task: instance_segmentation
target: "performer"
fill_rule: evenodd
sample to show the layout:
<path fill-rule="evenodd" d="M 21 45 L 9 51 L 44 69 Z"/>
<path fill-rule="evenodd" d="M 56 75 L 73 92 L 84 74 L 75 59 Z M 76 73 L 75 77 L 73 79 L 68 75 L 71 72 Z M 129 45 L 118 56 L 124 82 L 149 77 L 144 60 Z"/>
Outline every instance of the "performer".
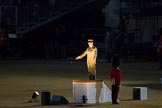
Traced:
<path fill-rule="evenodd" d="M 96 78 L 96 63 L 97 53 L 97 49 L 93 44 L 93 39 L 88 39 L 88 44 L 89 46 L 81 55 L 76 57 L 76 61 L 77 60 L 81 59 L 87 55 L 87 66 L 89 74 L 90 74 L 89 77 L 90 80 L 95 80 Z"/>
<path fill-rule="evenodd" d="M 112 104 L 119 104 L 119 95 L 120 85 L 121 81 L 122 73 L 119 67 L 120 63 L 119 59 L 117 58 L 119 57 L 114 56 L 112 63 L 112 67 L 113 67 L 110 72 L 110 76 L 112 91 Z"/>

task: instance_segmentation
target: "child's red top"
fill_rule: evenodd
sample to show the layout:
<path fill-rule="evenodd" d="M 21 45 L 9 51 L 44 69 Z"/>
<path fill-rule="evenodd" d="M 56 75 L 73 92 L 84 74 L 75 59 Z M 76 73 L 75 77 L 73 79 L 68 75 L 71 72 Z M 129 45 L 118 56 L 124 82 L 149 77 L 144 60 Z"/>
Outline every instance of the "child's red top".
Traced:
<path fill-rule="evenodd" d="M 112 68 L 110 72 L 110 79 L 114 79 L 115 81 L 115 85 L 120 85 L 122 74 L 121 70 L 120 69 Z"/>

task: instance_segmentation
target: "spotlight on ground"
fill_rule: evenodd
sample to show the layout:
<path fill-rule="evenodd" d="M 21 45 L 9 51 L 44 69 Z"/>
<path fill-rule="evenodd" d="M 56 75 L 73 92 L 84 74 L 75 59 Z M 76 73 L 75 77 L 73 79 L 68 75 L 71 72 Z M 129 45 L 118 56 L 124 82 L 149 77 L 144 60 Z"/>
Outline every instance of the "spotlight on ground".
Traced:
<path fill-rule="evenodd" d="M 39 102 L 37 97 L 39 96 L 39 93 L 36 91 L 35 90 L 32 94 L 31 100 L 28 101 L 30 102 L 34 102 L 32 101 L 36 102 Z"/>

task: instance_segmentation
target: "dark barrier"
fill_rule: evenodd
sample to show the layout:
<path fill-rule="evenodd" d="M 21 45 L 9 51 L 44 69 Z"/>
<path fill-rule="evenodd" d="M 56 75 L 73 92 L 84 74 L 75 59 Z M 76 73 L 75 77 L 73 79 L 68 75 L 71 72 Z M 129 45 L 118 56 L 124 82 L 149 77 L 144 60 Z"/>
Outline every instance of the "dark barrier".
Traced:
<path fill-rule="evenodd" d="M 69 103 L 68 101 L 65 97 L 57 95 L 53 95 L 52 97 L 51 104 L 56 105 L 65 105 Z"/>
<path fill-rule="evenodd" d="M 47 92 L 41 92 L 41 105 L 50 105 L 51 103 L 51 93 L 46 91 Z"/>

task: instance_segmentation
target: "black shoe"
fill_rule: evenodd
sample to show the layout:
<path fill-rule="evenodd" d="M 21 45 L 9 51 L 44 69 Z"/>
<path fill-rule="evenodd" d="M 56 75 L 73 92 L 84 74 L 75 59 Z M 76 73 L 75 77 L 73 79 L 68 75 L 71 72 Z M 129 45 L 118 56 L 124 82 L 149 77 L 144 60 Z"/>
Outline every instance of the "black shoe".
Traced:
<path fill-rule="evenodd" d="M 92 74 L 92 80 L 95 80 L 96 79 L 94 74 L 93 76 Z"/>
<path fill-rule="evenodd" d="M 89 80 L 95 80 L 95 78 L 96 80 L 95 75 L 90 74 L 89 76 Z"/>
<path fill-rule="evenodd" d="M 92 80 L 93 79 L 93 75 L 91 73 L 89 76 L 89 80 Z"/>

